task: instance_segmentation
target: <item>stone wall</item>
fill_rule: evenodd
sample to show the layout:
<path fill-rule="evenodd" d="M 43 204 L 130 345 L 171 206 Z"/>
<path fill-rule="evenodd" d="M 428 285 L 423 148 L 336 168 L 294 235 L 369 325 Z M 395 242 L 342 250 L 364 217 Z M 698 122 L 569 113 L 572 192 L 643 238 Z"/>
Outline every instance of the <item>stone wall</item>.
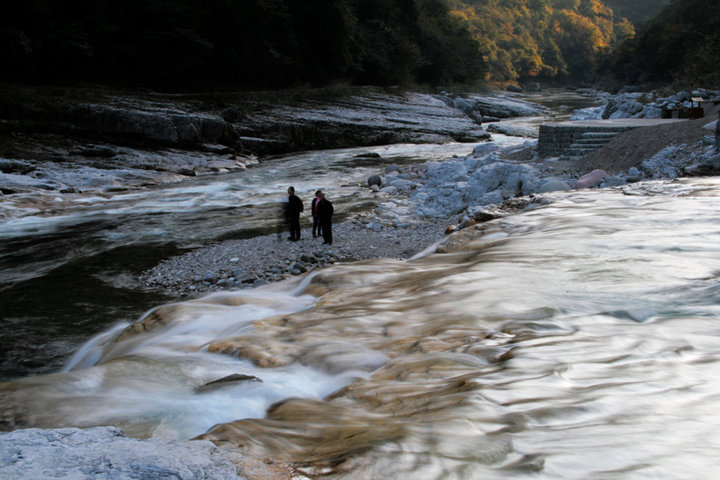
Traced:
<path fill-rule="evenodd" d="M 579 154 L 573 153 L 585 134 L 592 133 L 616 134 L 628 130 L 644 126 L 642 123 L 634 124 L 620 120 L 597 120 L 593 121 L 564 122 L 553 124 L 546 124 L 540 125 L 539 132 L 538 147 L 538 153 L 541 157 L 566 155 L 571 156 L 576 156 Z"/>
<path fill-rule="evenodd" d="M 565 125 L 550 125 L 544 124 L 539 126 L 538 153 L 541 156 L 558 156 L 569 150 L 569 147 L 579 139 L 583 133 L 588 132 L 590 127 L 573 127 Z"/>

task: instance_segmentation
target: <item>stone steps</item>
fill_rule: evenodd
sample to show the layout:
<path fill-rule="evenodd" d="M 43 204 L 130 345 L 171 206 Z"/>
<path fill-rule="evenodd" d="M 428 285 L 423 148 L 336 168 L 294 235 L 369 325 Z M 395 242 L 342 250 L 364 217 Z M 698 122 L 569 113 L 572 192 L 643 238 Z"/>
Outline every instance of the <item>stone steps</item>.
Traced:
<path fill-rule="evenodd" d="M 650 119 L 616 119 L 610 120 L 573 121 L 542 124 L 539 129 L 538 152 L 541 157 L 556 156 L 578 157 L 596 151 L 608 143 L 613 137 L 622 132 L 636 128 L 665 124 L 684 120 Z"/>
<path fill-rule="evenodd" d="M 622 131 L 621 129 L 614 131 L 595 131 L 585 132 L 570 145 L 565 153 L 567 156 L 582 156 L 600 149 L 612 140 L 616 135 Z"/>

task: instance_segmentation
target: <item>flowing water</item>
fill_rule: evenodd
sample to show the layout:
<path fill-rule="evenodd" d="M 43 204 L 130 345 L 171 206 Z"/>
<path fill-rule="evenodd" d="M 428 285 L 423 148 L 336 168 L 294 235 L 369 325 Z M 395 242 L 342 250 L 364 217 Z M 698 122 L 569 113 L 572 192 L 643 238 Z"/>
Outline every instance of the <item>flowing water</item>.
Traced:
<path fill-rule="evenodd" d="M 720 178 L 637 184 L 614 190 L 553 194 L 551 203 L 458 232 L 437 252 L 408 261 L 376 260 L 327 268 L 302 277 L 253 290 L 217 294 L 201 299 L 156 307 L 138 324 L 104 332 L 77 352 L 66 371 L 16 380 L 0 385 L 3 423 L 9 427 L 117 425 L 138 437 L 189 438 L 199 435 L 277 462 L 290 462 L 331 478 L 444 479 L 640 479 L 715 478 L 720 440 L 720 222 Z M 207 384 L 230 375 L 240 375 L 223 384 Z"/>
<path fill-rule="evenodd" d="M 390 164 L 405 165 L 469 154 L 476 144 L 455 143 L 444 145 L 399 145 L 307 152 L 264 160 L 261 165 L 241 172 L 193 178 L 184 182 L 142 190 L 84 195 L 41 193 L 9 195 L 0 199 L 0 320 L 3 330 L 3 341 L 0 347 L 0 379 L 55 371 L 91 336 L 120 321 L 132 321 L 149 308 L 172 300 L 140 289 L 133 280 L 139 273 L 167 257 L 218 240 L 271 233 L 284 223 L 278 219 L 288 186 L 293 184 L 301 197 L 308 203 L 317 188 L 325 189 L 334 203 L 338 221 L 354 213 L 373 208 L 376 203 L 368 189 L 360 187 L 368 178 Z M 518 144 L 523 140 L 496 135 L 493 140 L 502 145 Z M 380 158 L 355 158 L 366 153 L 378 153 Z"/>

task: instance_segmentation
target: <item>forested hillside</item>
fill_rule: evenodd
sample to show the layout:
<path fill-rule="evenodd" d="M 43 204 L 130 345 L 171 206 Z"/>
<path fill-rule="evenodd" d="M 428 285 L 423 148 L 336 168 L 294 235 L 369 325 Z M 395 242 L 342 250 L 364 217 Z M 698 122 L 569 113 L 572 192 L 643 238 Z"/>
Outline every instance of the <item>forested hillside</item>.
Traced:
<path fill-rule="evenodd" d="M 187 89 L 265 89 L 345 83 L 368 85 L 477 85 L 488 81 L 495 84 L 541 82 L 582 84 L 613 73 L 625 81 L 712 77 L 720 43 L 718 31 L 718 0 L 220 0 L 209 2 L 190 0 L 27 0 L 6 6 L 0 16 L 0 81 L 51 84 L 80 82 L 174 90 Z M 635 26 L 628 18 L 642 26 L 641 35 L 635 40 Z M 650 19 L 665 4 L 670 4 L 657 19 Z"/>
<path fill-rule="evenodd" d="M 485 68 L 477 45 L 457 18 L 450 16 L 444 0 L 220 0 L 209 2 L 193 0 L 23 0 L 4 7 L 0 20 L 0 80 L 48 83 L 87 81 L 124 85 L 175 88 L 202 88 L 222 86 L 230 88 L 265 88 L 325 84 L 340 81 L 381 85 L 417 82 L 430 84 L 469 83 L 484 77 Z"/>
<path fill-rule="evenodd" d="M 471 31 L 481 47 L 490 67 L 490 80 L 498 82 L 516 81 L 525 82 L 533 80 L 546 81 L 588 81 L 592 80 L 594 62 L 600 55 L 608 53 L 611 48 L 634 34 L 634 27 L 627 19 L 619 17 L 600 0 L 450 0 L 453 14 L 467 22 Z"/>
<path fill-rule="evenodd" d="M 670 3 L 670 0 L 605 0 L 604 3 L 614 11 L 616 18 L 626 18 L 636 26 L 640 26 L 653 18 L 666 6 Z"/>
<path fill-rule="evenodd" d="M 720 87 L 720 3 L 716 0 L 674 0 L 655 18 L 644 26 L 635 38 L 623 44 L 617 53 L 608 62 L 607 68 L 615 74 L 617 78 L 630 83 L 667 82 L 675 81 L 682 84 L 712 87 Z"/>

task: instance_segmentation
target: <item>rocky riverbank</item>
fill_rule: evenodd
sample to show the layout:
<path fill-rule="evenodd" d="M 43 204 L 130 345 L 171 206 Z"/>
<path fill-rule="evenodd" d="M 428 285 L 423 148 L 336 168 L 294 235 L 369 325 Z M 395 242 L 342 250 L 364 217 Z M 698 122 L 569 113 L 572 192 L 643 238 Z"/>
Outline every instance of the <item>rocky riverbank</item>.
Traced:
<path fill-rule="evenodd" d="M 112 91 L 101 89 L 71 90 L 0 86 L 0 191 L 4 194 L 50 191 L 65 193 L 141 188 L 153 184 L 179 181 L 186 177 L 248 168 L 262 156 L 298 151 L 402 143 L 444 143 L 450 141 L 484 141 L 490 136 L 479 124 L 483 119 L 538 114 L 545 110 L 540 106 L 500 94 L 476 98 L 447 94 L 428 94 L 364 88 L 192 95 L 170 95 L 157 93 Z"/>
<path fill-rule="evenodd" d="M 613 187 L 647 179 L 670 179 L 685 175 L 711 175 L 720 173 L 720 157 L 714 145 L 718 142 L 713 119 L 718 115 L 715 107 L 709 117 L 670 125 L 643 128 L 623 133 L 601 150 L 582 158 L 540 158 L 536 151 L 536 141 L 528 141 L 519 147 L 502 148 L 492 143 L 481 144 L 468 156 L 404 168 L 389 166 L 369 182 L 380 202 L 377 212 L 355 218 L 334 227 L 335 245 L 327 246 L 310 236 L 310 229 L 306 227 L 302 242 L 288 242 L 283 234 L 222 242 L 165 261 L 141 276 L 140 280 L 145 286 L 183 297 L 194 296 L 217 290 L 253 287 L 297 275 L 338 262 L 349 262 L 372 258 L 406 259 L 443 240 L 447 233 L 543 203 L 543 194 L 576 188 Z"/>

